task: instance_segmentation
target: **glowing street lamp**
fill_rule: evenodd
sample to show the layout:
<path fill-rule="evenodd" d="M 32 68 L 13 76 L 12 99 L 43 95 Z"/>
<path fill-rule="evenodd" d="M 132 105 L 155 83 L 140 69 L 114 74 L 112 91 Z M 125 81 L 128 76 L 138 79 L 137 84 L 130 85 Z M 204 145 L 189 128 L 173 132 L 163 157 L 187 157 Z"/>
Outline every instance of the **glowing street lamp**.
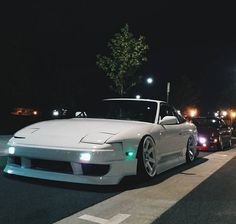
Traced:
<path fill-rule="evenodd" d="M 232 120 L 236 118 L 236 112 L 232 111 L 231 110 L 230 116 Z"/>
<path fill-rule="evenodd" d="M 54 117 L 58 117 L 60 114 L 61 113 L 57 110 L 53 110 L 52 114 Z"/>
<path fill-rule="evenodd" d="M 223 117 L 226 117 L 228 113 L 226 112 L 228 111 L 222 111 L 221 113 Z"/>
<path fill-rule="evenodd" d="M 216 117 L 219 117 L 219 111 L 218 111 L 214 113 L 215 118 Z"/>
<path fill-rule="evenodd" d="M 34 110 L 36 111 L 33 111 L 33 115 L 37 116 L 38 115 L 38 111 Z"/>
<path fill-rule="evenodd" d="M 169 103 L 169 99 L 170 91 L 170 82 L 167 82 L 167 103 Z"/>
<path fill-rule="evenodd" d="M 136 99 L 140 99 L 142 97 L 140 95 L 136 95 Z"/>
<path fill-rule="evenodd" d="M 190 109 L 189 112 L 190 117 L 192 117 L 192 118 L 196 116 L 198 112 L 197 109 Z"/>
<path fill-rule="evenodd" d="M 147 84 L 152 84 L 153 82 L 153 78 L 149 77 L 146 79 Z"/>

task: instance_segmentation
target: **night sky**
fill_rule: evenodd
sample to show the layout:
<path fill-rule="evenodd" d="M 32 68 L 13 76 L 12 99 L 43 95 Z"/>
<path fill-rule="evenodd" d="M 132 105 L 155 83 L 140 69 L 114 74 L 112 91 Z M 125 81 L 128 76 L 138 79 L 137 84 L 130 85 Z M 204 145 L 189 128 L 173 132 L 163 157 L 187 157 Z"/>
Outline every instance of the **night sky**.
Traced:
<path fill-rule="evenodd" d="M 236 15 L 234 6 L 226 3 L 213 1 L 101 1 L 78 0 L 80 1 L 56 1 L 52 3 L 39 1 L 24 2 L 20 1 L 8 1 L 1 8 L 1 52 L 2 56 L 0 69 L 1 75 L 1 86 L 0 93 L 2 109 L 12 108 L 18 106 L 38 107 L 44 109 L 62 105 L 70 107 L 79 107 L 87 102 L 114 95 L 108 87 L 109 81 L 103 73 L 96 67 L 96 54 L 105 53 L 107 43 L 114 33 L 119 32 L 120 28 L 128 22 L 131 32 L 137 36 L 141 35 L 145 36 L 150 49 L 148 55 L 148 62 L 138 71 L 145 76 L 153 76 L 155 83 L 150 87 L 144 84 L 136 87 L 130 96 L 138 93 L 149 98 L 153 97 L 165 100 L 165 90 L 167 80 L 174 86 L 174 82 L 180 75 L 186 75 L 192 80 L 196 88 L 200 93 L 200 100 L 198 105 L 203 111 L 212 110 L 224 104 L 236 108 L 236 103 L 222 102 L 219 98 L 220 93 L 226 91 L 236 78 Z"/>

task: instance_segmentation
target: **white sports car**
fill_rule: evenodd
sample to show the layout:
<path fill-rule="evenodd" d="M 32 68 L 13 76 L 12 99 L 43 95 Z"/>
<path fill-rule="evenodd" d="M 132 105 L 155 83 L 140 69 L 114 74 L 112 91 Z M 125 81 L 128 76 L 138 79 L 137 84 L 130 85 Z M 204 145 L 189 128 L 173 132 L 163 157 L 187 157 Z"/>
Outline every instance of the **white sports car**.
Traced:
<path fill-rule="evenodd" d="M 95 184 L 118 184 L 124 176 L 137 175 L 143 178 L 152 178 L 157 174 L 186 162 L 192 162 L 197 156 L 196 144 L 197 133 L 196 128 L 193 123 L 188 123 L 173 107 L 162 101 L 139 99 L 117 98 L 115 99 L 105 99 L 96 114 L 90 114 L 78 113 L 79 117 L 68 119 L 55 120 L 40 122 L 26 127 L 15 133 L 8 143 L 8 161 L 4 171 L 5 173 L 37 178 L 78 183 Z"/>

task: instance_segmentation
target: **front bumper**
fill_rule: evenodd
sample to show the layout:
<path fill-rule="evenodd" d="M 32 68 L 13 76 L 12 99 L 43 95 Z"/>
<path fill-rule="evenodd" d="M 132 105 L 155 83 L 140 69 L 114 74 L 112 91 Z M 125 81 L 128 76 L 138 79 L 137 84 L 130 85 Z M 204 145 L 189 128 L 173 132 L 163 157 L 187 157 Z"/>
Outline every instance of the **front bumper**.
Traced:
<path fill-rule="evenodd" d="M 112 146 L 106 145 L 109 148 L 103 149 L 94 149 L 89 147 L 86 149 L 51 148 L 32 146 L 14 145 L 14 153 L 9 154 L 8 161 L 6 166 L 4 172 L 8 174 L 13 174 L 23 176 L 43 179 L 88 184 L 94 184 L 103 185 L 118 184 L 124 176 L 136 175 L 137 159 L 130 160 L 126 159 L 124 152 L 121 148 L 112 148 Z M 90 161 L 80 161 L 80 155 L 85 152 L 90 153 L 91 157 Z M 66 164 L 67 169 L 63 170 L 62 165 Z"/>
<path fill-rule="evenodd" d="M 201 151 L 213 150 L 217 150 L 217 144 L 213 143 L 211 144 L 202 145 L 198 144 L 197 147 L 197 149 Z"/>

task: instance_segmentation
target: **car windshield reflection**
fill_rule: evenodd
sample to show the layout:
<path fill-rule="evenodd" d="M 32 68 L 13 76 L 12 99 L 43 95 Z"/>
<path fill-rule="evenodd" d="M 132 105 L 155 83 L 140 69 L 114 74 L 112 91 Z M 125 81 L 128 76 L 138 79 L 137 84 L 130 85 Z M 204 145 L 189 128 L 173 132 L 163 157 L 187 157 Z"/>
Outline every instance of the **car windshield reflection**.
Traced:
<path fill-rule="evenodd" d="M 195 118 L 194 117 L 193 122 L 197 127 L 218 127 L 219 125 L 219 120 L 215 118 Z"/>
<path fill-rule="evenodd" d="M 157 103 L 155 102 L 140 101 L 130 100 L 103 100 L 100 105 L 96 107 L 89 111 L 86 111 L 86 117 L 91 118 L 113 119 L 124 120 L 130 120 L 146 122 L 154 123 L 155 121 L 156 114 L 157 108 Z"/>

